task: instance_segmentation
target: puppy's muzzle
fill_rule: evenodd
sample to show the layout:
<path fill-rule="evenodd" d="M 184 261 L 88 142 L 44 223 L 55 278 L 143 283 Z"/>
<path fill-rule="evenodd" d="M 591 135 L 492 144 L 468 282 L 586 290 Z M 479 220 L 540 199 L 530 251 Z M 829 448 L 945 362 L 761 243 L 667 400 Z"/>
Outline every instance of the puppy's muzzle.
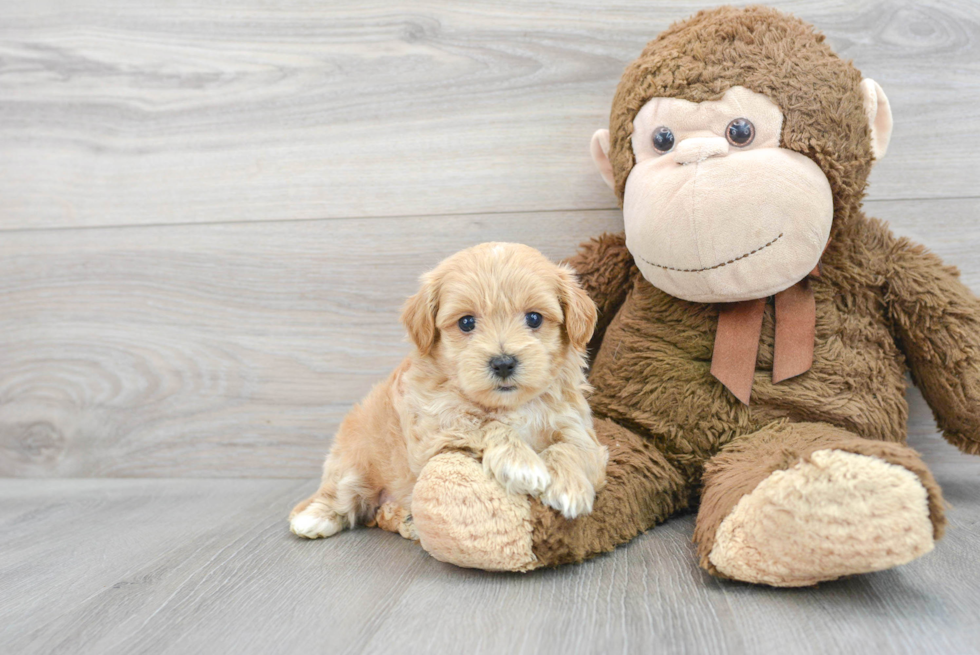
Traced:
<path fill-rule="evenodd" d="M 518 365 L 518 361 L 516 357 L 506 354 L 493 356 L 489 361 L 489 367 L 494 376 L 502 380 L 506 380 L 514 374 Z"/>

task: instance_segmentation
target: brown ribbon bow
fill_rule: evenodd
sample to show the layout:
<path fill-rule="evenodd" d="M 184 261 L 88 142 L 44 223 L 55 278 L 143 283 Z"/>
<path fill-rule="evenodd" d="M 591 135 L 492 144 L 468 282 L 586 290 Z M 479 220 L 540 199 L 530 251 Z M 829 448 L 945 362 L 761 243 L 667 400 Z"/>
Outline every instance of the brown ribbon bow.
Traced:
<path fill-rule="evenodd" d="M 764 314 L 767 298 L 752 300 L 723 304 L 720 309 L 710 372 L 744 404 L 749 405 Z M 775 339 L 772 378 L 774 384 L 804 373 L 811 368 L 813 360 L 816 310 L 814 296 L 808 277 L 819 277 L 819 265 L 805 278 L 791 287 L 775 295 Z"/>

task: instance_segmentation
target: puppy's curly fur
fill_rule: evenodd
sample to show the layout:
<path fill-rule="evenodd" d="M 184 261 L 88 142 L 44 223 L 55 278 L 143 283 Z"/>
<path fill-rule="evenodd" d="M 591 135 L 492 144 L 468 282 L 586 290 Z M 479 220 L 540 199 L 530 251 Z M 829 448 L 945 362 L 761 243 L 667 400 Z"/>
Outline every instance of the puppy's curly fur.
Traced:
<path fill-rule="evenodd" d="M 361 521 L 413 536 L 410 520 L 411 495 L 416 480 L 426 462 L 441 451 L 458 450 L 482 457 L 484 469 L 513 494 L 532 494 L 571 519 L 591 511 L 596 490 L 604 483 L 608 452 L 596 439 L 585 393 L 589 390 L 584 373 L 586 347 L 594 330 L 597 309 L 568 267 L 555 265 L 533 248 L 517 244 L 487 243 L 456 253 L 422 278 L 421 290 L 407 301 L 401 318 L 416 348 L 386 380 L 375 387 L 360 405 L 355 406 L 342 423 L 326 461 L 320 490 L 292 510 L 289 523 L 294 534 L 309 538 L 328 537 Z M 516 366 L 505 378 L 493 372 L 490 360 L 504 356 L 516 359 Z M 467 332 L 459 326 L 462 317 L 474 317 Z"/>

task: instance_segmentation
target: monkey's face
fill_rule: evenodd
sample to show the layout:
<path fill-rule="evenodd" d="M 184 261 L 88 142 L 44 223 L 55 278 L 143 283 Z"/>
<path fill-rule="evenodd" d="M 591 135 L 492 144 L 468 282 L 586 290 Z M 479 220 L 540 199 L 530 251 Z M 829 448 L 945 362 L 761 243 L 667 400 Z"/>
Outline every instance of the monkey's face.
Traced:
<path fill-rule="evenodd" d="M 828 240 L 834 212 L 832 191 L 826 176 L 810 158 L 780 146 L 783 114 L 767 96 L 734 86 L 720 100 L 699 103 L 673 98 L 651 98 L 633 120 L 632 146 L 636 162 L 626 181 L 623 206 L 627 245 L 643 275 L 655 286 L 676 297 L 695 302 L 730 302 L 763 297 L 782 291 L 805 277 L 817 264 Z"/>

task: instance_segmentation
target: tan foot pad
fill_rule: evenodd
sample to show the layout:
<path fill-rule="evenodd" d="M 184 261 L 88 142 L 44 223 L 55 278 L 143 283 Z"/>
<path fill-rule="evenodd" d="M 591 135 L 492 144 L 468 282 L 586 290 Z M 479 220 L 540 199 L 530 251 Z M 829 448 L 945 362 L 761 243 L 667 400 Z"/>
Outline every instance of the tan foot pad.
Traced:
<path fill-rule="evenodd" d="M 534 567 L 537 558 L 533 555 L 530 519 L 530 505 L 526 496 L 509 494 L 489 475 L 485 473 L 481 464 L 469 456 L 457 453 L 441 454 L 430 460 L 422 470 L 413 492 L 412 509 L 413 521 L 422 547 L 437 559 L 460 566 L 488 570 L 523 571 Z"/>
<path fill-rule="evenodd" d="M 722 574 L 738 580 L 786 587 L 810 585 L 848 575 L 881 570 L 906 563 L 933 549 L 933 527 L 929 517 L 927 493 L 915 474 L 904 468 L 876 458 L 837 450 L 822 450 L 813 453 L 809 462 L 801 462 L 790 469 L 774 472 L 740 501 L 720 525 L 709 559 Z"/>

